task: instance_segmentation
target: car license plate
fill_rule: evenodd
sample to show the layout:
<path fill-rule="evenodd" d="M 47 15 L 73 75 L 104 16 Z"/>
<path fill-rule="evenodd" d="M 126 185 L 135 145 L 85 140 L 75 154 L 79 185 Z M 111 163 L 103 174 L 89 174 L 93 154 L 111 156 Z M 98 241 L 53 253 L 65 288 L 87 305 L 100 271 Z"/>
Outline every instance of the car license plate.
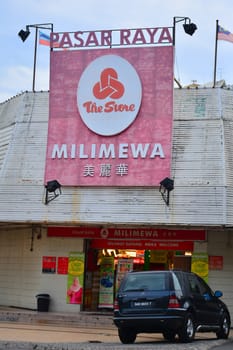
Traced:
<path fill-rule="evenodd" d="M 153 305 L 152 301 L 134 301 L 133 304 L 134 307 L 151 307 Z"/>

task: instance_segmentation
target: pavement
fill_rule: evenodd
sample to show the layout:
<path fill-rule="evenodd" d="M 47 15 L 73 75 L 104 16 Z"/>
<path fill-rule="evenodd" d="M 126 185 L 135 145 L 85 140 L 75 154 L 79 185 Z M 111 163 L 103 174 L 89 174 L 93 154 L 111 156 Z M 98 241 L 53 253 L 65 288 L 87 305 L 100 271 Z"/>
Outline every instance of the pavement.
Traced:
<path fill-rule="evenodd" d="M 102 318 L 93 314 L 83 316 L 85 321 L 81 323 L 66 319 L 60 320 L 59 315 L 50 313 L 24 312 L 14 311 L 16 312 L 8 311 L 5 315 L 0 309 L 0 350 L 100 350 L 104 349 L 119 350 L 151 350 L 149 349 L 158 350 L 207 350 L 219 347 L 219 350 L 233 348 L 233 329 L 232 329 L 228 340 L 217 340 L 215 334 L 211 333 L 197 333 L 194 341 L 188 344 L 176 343 L 171 343 L 164 340 L 161 334 L 138 334 L 135 344 L 126 345 L 121 343 L 118 337 L 117 329 L 112 322 L 111 317 L 107 316 Z"/>
<path fill-rule="evenodd" d="M 107 348 L 113 350 L 131 350 L 135 349 L 142 350 L 158 349 L 169 350 L 206 350 L 219 347 L 219 350 L 224 349 L 223 346 L 231 344 L 231 348 L 233 348 L 233 330 L 231 333 L 229 340 L 217 340 L 214 334 L 203 333 L 201 334 L 197 333 L 195 341 L 189 344 L 173 343 L 166 342 L 160 334 L 146 334 L 138 335 L 135 344 L 129 345 L 124 345 L 120 343 L 116 329 L 112 328 L 88 328 L 76 327 L 52 325 L 17 324 L 13 322 L 0 322 L 0 350 L 87 350 L 101 350 Z"/>
<path fill-rule="evenodd" d="M 115 342 L 113 343 L 119 343 L 119 339 L 117 335 L 117 330 L 113 329 L 93 328 L 72 327 L 68 326 L 48 325 L 18 324 L 11 322 L 10 323 L 2 322 L 0 324 L 0 349 L 12 349 L 16 350 L 23 349 L 35 349 L 39 350 L 46 349 L 61 350 L 65 349 L 68 350 L 79 349 L 78 344 L 98 344 Z"/>

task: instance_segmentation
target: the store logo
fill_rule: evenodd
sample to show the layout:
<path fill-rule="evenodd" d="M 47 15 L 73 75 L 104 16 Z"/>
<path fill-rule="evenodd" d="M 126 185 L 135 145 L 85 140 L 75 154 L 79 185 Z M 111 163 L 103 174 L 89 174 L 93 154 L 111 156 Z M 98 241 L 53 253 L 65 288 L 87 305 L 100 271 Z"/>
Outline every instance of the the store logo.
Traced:
<path fill-rule="evenodd" d="M 103 228 L 102 230 L 101 228 L 100 234 L 101 238 L 105 239 L 109 236 L 109 232 L 107 228 Z"/>
<path fill-rule="evenodd" d="M 100 81 L 95 84 L 93 88 L 93 92 L 94 96 L 98 99 L 105 99 L 109 97 L 113 99 L 118 99 L 122 97 L 124 93 L 124 85 L 118 80 L 118 76 L 117 72 L 113 69 L 112 68 L 108 68 L 103 70 L 100 77 Z"/>
<path fill-rule="evenodd" d="M 141 104 L 142 92 L 141 82 L 137 73 L 133 66 L 127 60 L 115 55 L 106 55 L 100 57 L 95 60 L 86 68 L 81 77 L 78 85 L 77 94 L 77 103 L 81 118 L 88 128 L 97 134 L 105 136 L 110 136 L 118 134 L 123 131 L 131 125 L 137 116 Z"/>

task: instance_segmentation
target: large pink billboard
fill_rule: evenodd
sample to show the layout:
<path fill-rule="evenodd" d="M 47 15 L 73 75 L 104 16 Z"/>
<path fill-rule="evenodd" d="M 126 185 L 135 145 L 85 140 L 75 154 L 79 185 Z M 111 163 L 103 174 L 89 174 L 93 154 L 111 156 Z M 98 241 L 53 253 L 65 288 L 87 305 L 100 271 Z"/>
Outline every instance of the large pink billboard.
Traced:
<path fill-rule="evenodd" d="M 56 179 L 63 186 L 158 186 L 161 180 L 170 175 L 171 159 L 173 103 L 173 46 L 160 46 L 158 47 L 141 47 L 52 51 L 51 56 L 50 89 L 50 105 L 45 182 Z"/>

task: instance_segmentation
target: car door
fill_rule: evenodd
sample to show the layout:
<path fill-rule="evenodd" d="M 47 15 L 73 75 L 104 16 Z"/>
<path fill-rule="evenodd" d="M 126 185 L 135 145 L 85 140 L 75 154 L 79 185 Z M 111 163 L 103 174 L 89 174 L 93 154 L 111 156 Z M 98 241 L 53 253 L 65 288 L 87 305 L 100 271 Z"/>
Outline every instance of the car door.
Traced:
<path fill-rule="evenodd" d="M 208 313 L 208 309 L 206 306 L 206 301 L 203 295 L 201 294 L 200 285 L 198 281 L 197 277 L 195 274 L 189 273 L 187 276 L 189 287 L 190 294 L 189 296 L 194 308 L 196 312 L 197 323 L 198 325 L 203 324 L 207 324 L 208 319 L 209 315 Z"/>
<path fill-rule="evenodd" d="M 209 286 L 198 276 L 194 274 L 189 274 L 188 277 L 190 289 L 192 303 L 195 308 L 197 317 L 197 325 L 214 325 L 218 324 L 219 320 L 220 308 L 218 300 L 214 295 Z"/>
<path fill-rule="evenodd" d="M 196 276 L 199 286 L 201 296 L 204 300 L 202 304 L 203 308 L 203 310 L 202 314 L 204 323 L 207 324 L 214 325 L 219 324 L 220 315 L 220 311 L 221 305 L 217 297 L 214 296 L 214 294 L 211 289 L 205 281 L 198 276 Z"/>

